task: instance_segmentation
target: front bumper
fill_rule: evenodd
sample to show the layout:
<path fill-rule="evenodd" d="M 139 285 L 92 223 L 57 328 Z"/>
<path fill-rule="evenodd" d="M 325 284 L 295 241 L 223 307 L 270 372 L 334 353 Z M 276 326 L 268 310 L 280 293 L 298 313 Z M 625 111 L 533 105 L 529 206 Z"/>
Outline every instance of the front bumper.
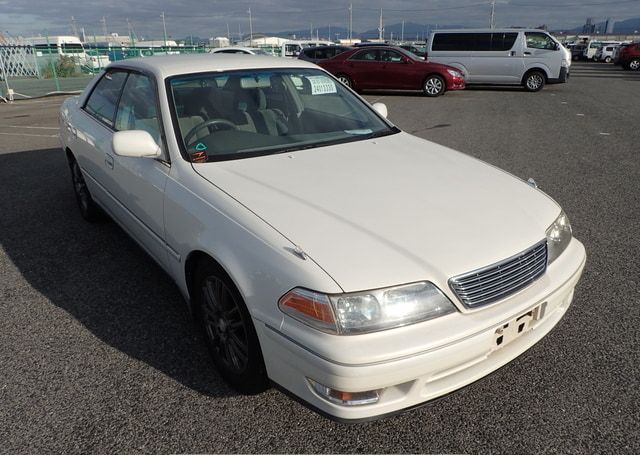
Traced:
<path fill-rule="evenodd" d="M 568 81 L 570 76 L 570 68 L 568 67 L 561 67 L 559 77 L 556 79 L 549 79 L 548 82 L 551 83 L 564 83 Z"/>
<path fill-rule="evenodd" d="M 574 239 L 564 253 L 548 269 L 544 277 L 515 295 L 509 303 L 510 312 L 504 312 L 499 320 L 494 319 L 495 313 L 488 309 L 493 318 L 483 326 L 483 310 L 460 315 L 461 318 L 472 318 L 477 327 L 474 332 L 431 348 L 407 355 L 405 350 L 395 358 L 381 361 L 378 352 L 369 352 L 370 362 L 362 362 L 371 346 L 363 336 L 358 343 L 358 336 L 350 337 L 331 336 L 332 342 L 351 350 L 358 363 L 348 363 L 343 360 L 350 357 L 348 351 L 339 361 L 322 354 L 322 346 L 313 347 L 297 341 L 279 329 L 256 322 L 268 374 L 271 380 L 316 410 L 338 420 L 351 421 L 371 419 L 416 406 L 454 391 L 483 377 L 509 362 L 524 352 L 545 336 L 561 319 L 572 301 L 575 287 L 581 275 L 586 259 L 584 246 Z M 307 378 L 338 390 L 354 392 L 383 389 L 378 403 L 358 406 L 347 406 L 331 403 L 322 398 L 311 389 Z M 498 345 L 496 341 L 501 329 L 532 310 L 540 316 L 538 320 L 532 320 L 526 329 L 506 342 Z M 388 331 L 387 336 L 396 336 L 404 330 L 408 333 L 421 324 Z M 405 339 L 405 345 L 412 345 L 415 339 L 409 336 Z M 455 336 L 456 326 L 452 325 L 451 330 Z"/>

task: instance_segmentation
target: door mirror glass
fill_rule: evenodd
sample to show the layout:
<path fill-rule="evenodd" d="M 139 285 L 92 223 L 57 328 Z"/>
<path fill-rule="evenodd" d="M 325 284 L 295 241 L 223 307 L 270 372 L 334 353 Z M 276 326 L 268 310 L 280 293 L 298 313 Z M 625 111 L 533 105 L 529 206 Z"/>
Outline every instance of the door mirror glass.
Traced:
<path fill-rule="evenodd" d="M 127 130 L 114 133 L 112 141 L 113 150 L 116 155 L 126 157 L 134 157 L 138 158 L 142 157 L 155 158 L 161 156 L 161 149 L 150 134 L 146 131 L 142 130 Z"/>

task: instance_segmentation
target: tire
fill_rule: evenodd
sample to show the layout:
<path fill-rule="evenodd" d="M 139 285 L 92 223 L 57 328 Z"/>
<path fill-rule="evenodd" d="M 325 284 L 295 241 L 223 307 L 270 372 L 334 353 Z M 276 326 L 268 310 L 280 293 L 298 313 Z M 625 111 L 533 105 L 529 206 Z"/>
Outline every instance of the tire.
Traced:
<path fill-rule="evenodd" d="M 70 161 L 71 174 L 74 191 L 81 215 L 87 222 L 98 222 L 104 220 L 104 214 L 94 201 L 85 182 L 82 172 L 76 160 L 72 158 Z"/>
<path fill-rule="evenodd" d="M 536 92 L 541 91 L 545 84 L 545 76 L 541 71 L 534 70 L 526 74 L 523 80 L 523 86 L 527 91 L 532 92 Z"/>
<path fill-rule="evenodd" d="M 196 314 L 205 336 L 208 348 L 218 371 L 226 382 L 237 391 L 243 394 L 257 394 L 268 389 L 269 383 L 258 338 L 249 313 L 238 290 L 225 272 L 210 259 L 205 259 L 200 263 L 195 276 L 194 291 Z"/>
<path fill-rule="evenodd" d="M 352 79 L 348 76 L 344 74 L 339 74 L 338 76 L 337 74 L 337 79 L 346 86 L 353 89 L 354 88 Z"/>
<path fill-rule="evenodd" d="M 446 89 L 446 85 L 445 81 L 441 76 L 437 75 L 429 75 L 425 80 L 422 87 L 424 94 L 428 97 L 435 97 L 440 96 L 445 93 Z"/>
<path fill-rule="evenodd" d="M 612 58 L 608 56 L 604 59 L 605 64 L 606 63 L 610 63 L 612 62 Z"/>
<path fill-rule="evenodd" d="M 635 71 L 639 71 L 640 69 L 640 60 L 639 58 L 635 58 L 631 60 L 628 65 L 629 69 Z"/>

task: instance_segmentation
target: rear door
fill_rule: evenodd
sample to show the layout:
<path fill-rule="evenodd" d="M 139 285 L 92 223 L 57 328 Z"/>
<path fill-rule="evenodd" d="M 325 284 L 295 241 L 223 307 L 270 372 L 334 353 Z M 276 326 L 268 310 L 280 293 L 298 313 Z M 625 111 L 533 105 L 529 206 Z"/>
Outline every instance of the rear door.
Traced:
<path fill-rule="evenodd" d="M 375 49 L 363 49 L 356 53 L 344 62 L 345 66 L 345 70 L 351 78 L 358 89 L 379 88 L 382 82 L 382 78 L 380 74 L 382 65 L 379 59 L 379 50 Z"/>

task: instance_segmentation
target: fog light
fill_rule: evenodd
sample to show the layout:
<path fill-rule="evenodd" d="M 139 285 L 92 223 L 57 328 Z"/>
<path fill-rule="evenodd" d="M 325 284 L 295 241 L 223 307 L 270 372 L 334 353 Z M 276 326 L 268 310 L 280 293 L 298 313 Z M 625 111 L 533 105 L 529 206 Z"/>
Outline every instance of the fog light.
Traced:
<path fill-rule="evenodd" d="M 359 392 L 349 392 L 333 389 L 319 383 L 311 379 L 307 378 L 313 390 L 322 398 L 332 403 L 345 406 L 357 406 L 378 403 L 382 389 Z"/>

